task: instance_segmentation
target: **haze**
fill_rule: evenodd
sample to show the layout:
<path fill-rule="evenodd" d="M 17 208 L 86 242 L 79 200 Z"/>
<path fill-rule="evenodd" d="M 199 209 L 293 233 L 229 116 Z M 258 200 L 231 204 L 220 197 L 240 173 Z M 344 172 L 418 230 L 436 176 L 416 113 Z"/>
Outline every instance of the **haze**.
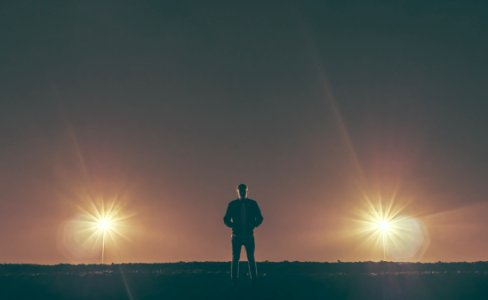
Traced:
<path fill-rule="evenodd" d="M 223 261 L 230 259 L 230 233 L 221 220 L 228 202 L 236 197 L 235 186 L 242 182 L 249 185 L 249 196 L 260 203 L 265 223 L 256 230 L 256 260 L 352 261 L 381 259 L 380 254 L 361 245 L 363 241 L 348 234 L 356 211 L 361 209 L 365 195 L 406 204 L 405 212 L 423 221 L 430 240 L 424 251 L 411 259 L 423 261 L 474 261 L 487 259 L 487 134 L 487 5 L 470 3 L 412 1 L 381 5 L 311 0 L 309 4 L 292 3 L 231 5 L 181 4 L 168 6 L 155 1 L 97 4 L 68 2 L 55 5 L 35 1 L 0 5 L 0 99 L 2 106 L 0 113 L 0 263 L 21 263 L 98 262 L 98 257 L 76 257 L 63 244 L 64 225 L 78 214 L 77 206 L 88 198 L 119 199 L 131 215 L 131 235 L 106 251 L 107 262 Z"/>

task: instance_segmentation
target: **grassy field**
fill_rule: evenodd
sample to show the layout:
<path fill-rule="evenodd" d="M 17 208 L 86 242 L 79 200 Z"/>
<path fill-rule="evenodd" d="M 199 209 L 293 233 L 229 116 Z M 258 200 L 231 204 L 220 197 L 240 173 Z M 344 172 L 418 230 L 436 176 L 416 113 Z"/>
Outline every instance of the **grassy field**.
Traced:
<path fill-rule="evenodd" d="M 94 265 L 56 265 L 52 266 L 32 265 L 0 265 L 0 300 L 13 299 L 363 299 L 439 299 L 488 299 L 488 263 L 438 263 L 432 264 L 372 262 L 352 263 L 307 263 L 301 262 L 259 263 L 258 268 L 261 276 L 255 284 L 247 280 L 245 263 L 241 267 L 241 279 L 239 285 L 234 288 L 229 282 L 229 263 L 195 262 L 193 263 Z"/>

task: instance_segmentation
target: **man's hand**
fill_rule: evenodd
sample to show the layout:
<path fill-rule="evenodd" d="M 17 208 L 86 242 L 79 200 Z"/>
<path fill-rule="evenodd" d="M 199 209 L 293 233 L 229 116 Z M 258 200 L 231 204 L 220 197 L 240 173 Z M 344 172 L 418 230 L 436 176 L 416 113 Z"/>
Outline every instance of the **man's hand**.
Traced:
<path fill-rule="evenodd" d="M 231 212 L 230 207 L 230 202 L 229 204 L 224 217 L 223 220 L 226 226 L 230 228 L 233 228 L 234 224 L 232 220 Z"/>
<path fill-rule="evenodd" d="M 234 223 L 232 221 L 228 220 L 228 221 L 224 219 L 224 222 L 227 227 L 232 228 L 234 227 Z"/>

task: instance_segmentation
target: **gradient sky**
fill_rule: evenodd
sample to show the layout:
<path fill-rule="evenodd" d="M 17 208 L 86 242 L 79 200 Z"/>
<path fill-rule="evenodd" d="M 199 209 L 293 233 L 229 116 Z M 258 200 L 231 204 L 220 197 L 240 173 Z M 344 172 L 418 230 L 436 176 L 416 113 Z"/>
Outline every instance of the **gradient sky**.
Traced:
<path fill-rule="evenodd" d="M 118 199 L 126 204 L 125 211 L 132 214 L 130 238 L 107 250 L 107 261 L 156 262 L 198 260 L 227 260 L 230 256 L 230 232 L 221 222 L 227 203 L 235 197 L 235 186 L 242 181 L 250 186 L 249 196 L 259 201 L 265 221 L 256 232 L 257 260 L 357 261 L 381 259 L 377 252 L 362 245 L 361 239 L 350 235 L 356 213 L 364 205 L 364 195 L 406 204 L 404 213 L 418 218 L 425 227 L 425 249 L 411 260 L 432 261 L 472 261 L 488 259 L 488 203 L 487 199 L 488 107 L 488 5 L 480 1 L 395 1 L 385 4 L 365 4 L 361 1 L 279 1 L 271 5 L 249 3 L 210 5 L 183 1 L 171 6 L 154 1 L 87 3 L 83 1 L 61 1 L 53 5 L 40 1 L 14 1 L 0 4 L 0 262 L 71 263 L 96 262 L 98 258 L 75 256 L 66 244 L 65 225 L 79 213 L 78 207 L 91 198 Z"/>

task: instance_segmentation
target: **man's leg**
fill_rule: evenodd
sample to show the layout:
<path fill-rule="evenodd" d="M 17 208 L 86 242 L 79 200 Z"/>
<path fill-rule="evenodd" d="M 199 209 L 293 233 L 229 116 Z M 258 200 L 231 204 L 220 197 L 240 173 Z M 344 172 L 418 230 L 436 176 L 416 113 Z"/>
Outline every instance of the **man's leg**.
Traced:
<path fill-rule="evenodd" d="M 232 238 L 232 253 L 231 274 L 231 278 L 234 282 L 238 279 L 239 271 L 239 262 L 242 243 L 239 237 L 233 235 Z"/>
<path fill-rule="evenodd" d="M 255 249 L 255 245 L 254 236 L 251 236 L 246 238 L 244 245 L 245 245 L 248 262 L 250 275 L 251 279 L 254 280 L 257 278 L 257 269 L 254 255 Z"/>

